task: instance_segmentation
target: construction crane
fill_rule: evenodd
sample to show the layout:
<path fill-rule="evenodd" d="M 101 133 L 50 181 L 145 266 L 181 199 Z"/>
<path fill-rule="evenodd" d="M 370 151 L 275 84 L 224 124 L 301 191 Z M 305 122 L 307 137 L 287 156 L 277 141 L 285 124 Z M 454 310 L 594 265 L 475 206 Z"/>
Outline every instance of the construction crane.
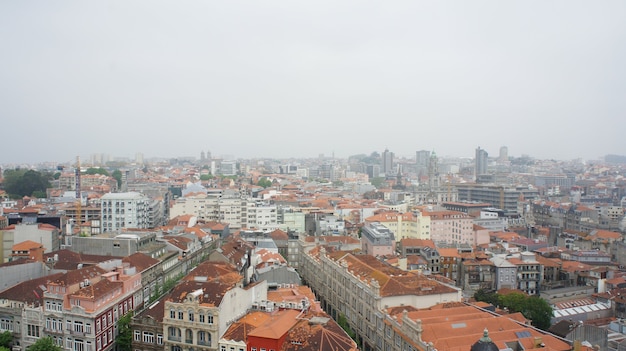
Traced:
<path fill-rule="evenodd" d="M 80 157 L 78 156 L 76 157 L 75 178 L 75 193 L 77 201 L 76 204 L 76 218 L 75 223 L 77 226 L 80 234 L 80 230 L 82 219 L 82 208 L 81 185 L 81 174 Z"/>

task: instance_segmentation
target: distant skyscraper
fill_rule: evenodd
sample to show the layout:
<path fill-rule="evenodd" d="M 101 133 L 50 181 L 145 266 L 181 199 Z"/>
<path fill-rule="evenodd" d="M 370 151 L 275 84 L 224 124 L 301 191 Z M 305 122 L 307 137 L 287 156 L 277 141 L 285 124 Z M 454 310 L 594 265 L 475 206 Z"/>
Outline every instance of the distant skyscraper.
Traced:
<path fill-rule="evenodd" d="M 508 161 L 508 147 L 506 146 L 502 146 L 500 147 L 499 156 L 499 160 L 500 162 L 504 162 Z"/>
<path fill-rule="evenodd" d="M 143 165 L 144 163 L 144 157 L 143 153 L 137 152 L 135 156 L 135 160 L 136 164 Z"/>
<path fill-rule="evenodd" d="M 429 166 L 430 155 L 430 151 L 425 150 L 421 150 L 416 152 L 416 171 L 418 175 L 422 175 L 427 173 L 426 172 Z"/>
<path fill-rule="evenodd" d="M 416 152 L 416 164 L 419 166 L 425 166 L 425 167 L 429 165 L 430 155 L 430 151 L 425 150 L 421 150 Z"/>
<path fill-rule="evenodd" d="M 387 149 L 381 154 L 382 160 L 382 170 L 384 174 L 393 174 L 393 160 L 394 154 Z"/>
<path fill-rule="evenodd" d="M 479 147 L 476 149 L 475 160 L 475 176 L 477 179 L 478 175 L 485 174 L 487 173 L 488 155 L 488 153 L 484 150 Z"/>

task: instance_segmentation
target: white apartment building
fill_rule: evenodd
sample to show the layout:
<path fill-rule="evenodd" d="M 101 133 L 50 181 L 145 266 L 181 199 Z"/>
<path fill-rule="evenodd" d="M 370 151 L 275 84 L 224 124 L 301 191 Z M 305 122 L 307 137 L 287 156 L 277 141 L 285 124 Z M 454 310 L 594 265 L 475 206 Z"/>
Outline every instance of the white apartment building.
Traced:
<path fill-rule="evenodd" d="M 252 229 L 252 228 L 263 231 L 272 231 L 279 228 L 277 217 L 277 207 L 278 206 L 256 201 L 258 202 L 247 202 L 246 207 L 246 218 L 245 227 Z"/>
<path fill-rule="evenodd" d="M 150 220 L 150 199 L 141 193 L 135 192 L 127 192 L 125 193 L 110 193 L 106 194 L 101 197 L 101 232 L 107 232 L 118 231 L 124 228 L 148 228 Z"/>
<path fill-rule="evenodd" d="M 199 220 L 210 221 L 215 221 L 229 223 L 231 229 L 252 228 L 258 229 L 264 231 L 272 231 L 279 228 L 277 206 L 265 202 L 242 198 L 238 192 L 229 194 L 225 193 L 221 194 L 193 194 L 177 199 L 170 211 L 170 218 L 174 218 L 182 215 L 195 215 Z"/>

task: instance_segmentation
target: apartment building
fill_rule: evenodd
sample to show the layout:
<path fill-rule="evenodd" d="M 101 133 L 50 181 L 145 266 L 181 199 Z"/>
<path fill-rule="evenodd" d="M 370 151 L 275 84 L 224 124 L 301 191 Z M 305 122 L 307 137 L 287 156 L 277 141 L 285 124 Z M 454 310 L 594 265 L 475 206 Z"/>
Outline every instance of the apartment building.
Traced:
<path fill-rule="evenodd" d="M 412 338 L 411 334 L 397 334 L 398 342 L 389 342 L 385 327 L 388 316 L 388 309 L 397 306 L 406 306 L 400 308 L 427 308 L 439 303 L 460 301 L 462 297 L 460 289 L 437 282 L 417 273 L 404 271 L 386 264 L 369 255 L 357 255 L 344 251 L 326 251 L 326 247 L 314 246 L 301 254 L 300 271 L 303 278 L 320 299 L 321 306 L 335 319 L 343 314 L 365 350 L 383 349 L 388 350 L 406 350 L 408 345 L 415 345 L 418 340 Z M 426 349 L 425 343 L 422 348 Z"/>
<path fill-rule="evenodd" d="M 125 193 L 108 193 L 102 196 L 100 200 L 101 204 L 101 232 L 115 232 L 127 228 L 149 228 L 151 222 L 150 217 L 150 201 L 148 197 L 140 193 L 134 192 L 127 192 Z"/>
<path fill-rule="evenodd" d="M 218 350 L 218 341 L 233 321 L 243 316 L 256 300 L 267 300 L 267 285 L 265 281 L 243 286 L 243 278 L 232 265 L 226 263 L 206 262 L 195 269 L 192 275 L 188 276 L 186 280 L 176 286 L 165 300 L 163 322 L 164 346 L 166 350 Z"/>
<path fill-rule="evenodd" d="M 537 189 L 522 186 L 512 187 L 500 185 L 467 183 L 463 184 L 458 183 L 454 185 L 458 192 L 459 200 L 462 201 L 473 202 L 471 201 L 489 203 L 493 206 L 498 208 L 504 210 L 506 214 L 516 214 L 518 211 L 518 203 L 521 198 L 528 200 L 532 200 L 538 197 L 539 193 Z"/>
<path fill-rule="evenodd" d="M 397 241 L 408 238 L 417 239 L 429 239 L 431 235 L 430 232 L 431 221 L 429 216 L 423 216 L 421 211 L 416 211 L 401 213 L 394 211 L 387 211 L 376 214 L 365 219 L 365 223 L 372 222 L 379 222 L 390 230 L 394 232 L 396 240 Z"/>
<path fill-rule="evenodd" d="M 543 269 L 540 263 L 536 259 L 534 253 L 528 252 L 521 252 L 518 257 L 508 258 L 509 262 L 513 264 L 517 267 L 517 289 L 518 289 L 530 295 L 539 295 L 541 286 Z"/>
<path fill-rule="evenodd" d="M 111 271 L 107 271 L 97 266 L 90 266 L 66 273 L 61 273 L 21 283 L 0 293 L 0 298 L 3 302 L 0 308 L 0 329 L 13 331 L 15 339 L 21 347 L 26 348 L 36 342 L 40 337 L 49 336 L 60 346 L 67 350 L 80 351 L 100 351 L 113 349 L 116 335 L 116 321 L 123 315 L 135 309 L 141 301 L 141 275 L 135 271 L 134 267 L 120 266 Z"/>
<path fill-rule="evenodd" d="M 366 254 L 374 256 L 380 256 L 395 255 L 396 247 L 396 240 L 394 234 L 390 229 L 378 222 L 372 222 L 365 225 L 362 229 L 361 243 L 363 252 Z"/>
<path fill-rule="evenodd" d="M 472 246 L 476 245 L 476 240 L 474 233 L 473 219 L 468 215 L 461 212 L 445 210 L 440 211 L 428 209 L 423 209 L 423 215 L 430 218 L 430 239 L 435 242 L 450 244 L 468 244 Z"/>

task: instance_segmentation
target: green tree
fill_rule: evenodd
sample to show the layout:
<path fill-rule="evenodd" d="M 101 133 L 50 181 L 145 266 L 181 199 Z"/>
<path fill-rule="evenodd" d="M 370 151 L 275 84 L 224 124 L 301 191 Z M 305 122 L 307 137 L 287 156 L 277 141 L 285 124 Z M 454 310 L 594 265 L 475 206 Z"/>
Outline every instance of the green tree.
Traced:
<path fill-rule="evenodd" d="M 1 333 L 0 334 L 0 347 L 2 347 L 9 348 L 11 343 L 13 339 L 13 335 L 10 331 L 6 331 Z"/>
<path fill-rule="evenodd" d="M 499 302 L 498 299 L 498 294 L 494 292 L 490 292 L 484 289 L 480 289 L 474 294 L 474 298 L 478 301 L 486 302 L 491 304 L 495 306 L 497 306 Z"/>
<path fill-rule="evenodd" d="M 531 296 L 526 299 L 526 303 L 523 311 L 521 311 L 524 316 L 532 321 L 532 325 L 538 328 L 543 330 L 547 330 L 551 325 L 551 321 L 553 314 L 553 309 L 546 300 L 538 296 Z"/>
<path fill-rule="evenodd" d="M 11 351 L 9 348 L 2 346 L 0 346 L 0 351 Z"/>
<path fill-rule="evenodd" d="M 118 189 L 122 184 L 122 172 L 118 169 L 117 169 L 112 172 L 112 177 L 117 180 Z"/>
<path fill-rule="evenodd" d="M 107 176 L 109 176 L 109 172 L 102 168 L 97 168 L 91 167 L 87 169 L 85 173 L 91 175 L 99 174 Z"/>
<path fill-rule="evenodd" d="M 61 174 L 60 172 L 57 172 L 53 174 L 53 178 L 54 180 L 58 180 L 60 178 Z"/>
<path fill-rule="evenodd" d="M 337 323 L 354 341 L 356 337 L 356 333 L 352 330 L 347 321 L 346 316 L 341 313 L 340 312 L 337 321 Z"/>
<path fill-rule="evenodd" d="M 54 341 L 51 337 L 47 336 L 48 337 L 43 337 L 38 339 L 34 344 L 26 348 L 27 351 L 63 351 L 63 350 L 60 346 L 56 345 Z"/>
<path fill-rule="evenodd" d="M 553 313 L 553 309 L 545 300 L 538 296 L 528 296 L 522 293 L 514 293 L 516 292 L 505 295 L 498 295 L 498 300 L 501 307 L 506 307 L 511 312 L 519 312 L 523 314 L 525 318 L 531 320 L 532 325 L 543 330 L 547 330 L 551 325 L 551 320 Z"/>
<path fill-rule="evenodd" d="M 512 312 L 521 312 L 525 309 L 526 303 L 527 295 L 517 292 L 513 292 L 505 295 L 499 295 L 498 299 L 500 306 L 505 307 Z"/>
<path fill-rule="evenodd" d="M 132 341 L 132 329 L 130 324 L 132 317 L 132 311 L 122 316 L 118 321 L 118 329 L 119 333 L 115 340 L 118 350 L 123 351 L 131 351 Z"/>
<path fill-rule="evenodd" d="M 384 177 L 375 177 L 370 180 L 370 183 L 377 188 L 379 188 L 383 186 L 385 179 Z"/>
<path fill-rule="evenodd" d="M 31 170 L 14 169 L 16 170 L 8 170 L 4 172 L 4 188 L 9 195 L 14 198 L 26 196 L 32 196 L 35 191 L 45 192 L 47 188 L 51 187 L 50 180 L 53 176 L 49 173 L 43 173 Z"/>
<path fill-rule="evenodd" d="M 210 180 L 214 178 L 212 175 L 208 174 L 204 174 L 200 176 L 200 180 L 205 181 L 206 181 Z"/>
<path fill-rule="evenodd" d="M 262 186 L 260 187 L 266 188 L 272 186 L 272 181 L 271 181 L 265 177 L 262 177 L 257 183 L 257 185 Z"/>

